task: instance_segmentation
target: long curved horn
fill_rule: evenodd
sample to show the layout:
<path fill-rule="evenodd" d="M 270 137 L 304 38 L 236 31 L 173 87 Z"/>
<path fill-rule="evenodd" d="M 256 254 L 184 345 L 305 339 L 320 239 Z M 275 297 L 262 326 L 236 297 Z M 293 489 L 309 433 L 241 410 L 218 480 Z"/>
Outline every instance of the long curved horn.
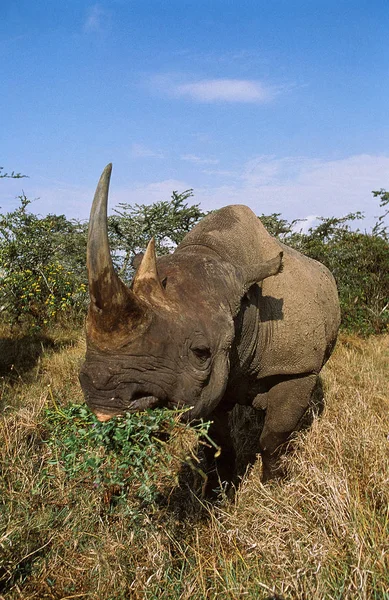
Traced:
<path fill-rule="evenodd" d="M 90 216 L 87 252 L 87 264 L 90 298 L 91 302 L 89 314 L 97 329 L 111 331 L 120 324 L 124 325 L 124 314 L 136 321 L 140 319 L 146 310 L 144 303 L 121 281 L 114 269 L 110 252 L 108 236 L 107 217 L 108 192 L 112 168 L 112 164 L 108 164 L 101 176 L 95 194 Z"/>

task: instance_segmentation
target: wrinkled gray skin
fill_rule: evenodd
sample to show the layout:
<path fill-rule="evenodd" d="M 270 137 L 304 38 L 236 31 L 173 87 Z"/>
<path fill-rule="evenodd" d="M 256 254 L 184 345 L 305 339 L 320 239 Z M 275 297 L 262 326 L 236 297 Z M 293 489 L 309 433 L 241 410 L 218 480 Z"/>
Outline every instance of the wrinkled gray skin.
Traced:
<path fill-rule="evenodd" d="M 334 348 L 340 320 L 339 302 L 335 282 L 330 272 L 322 265 L 285 246 L 270 236 L 253 212 L 244 205 L 227 206 L 204 218 L 184 239 L 173 254 L 156 259 L 153 239 L 138 266 L 131 290 L 123 284 L 114 271 L 109 251 L 106 214 L 111 165 L 107 166 L 100 179 L 91 213 L 87 258 L 90 295 L 90 306 L 87 319 L 87 354 L 79 376 L 87 404 L 101 421 L 127 411 L 137 411 L 158 406 L 193 407 L 186 416 L 190 419 L 205 417 L 215 421 L 212 434 L 223 448 L 218 466 L 221 479 L 232 478 L 234 471 L 234 452 L 228 428 L 228 413 L 236 403 L 253 407 L 265 415 L 259 442 L 263 463 L 263 480 L 276 475 L 281 447 L 299 427 L 314 395 L 320 393 L 319 372 Z"/>

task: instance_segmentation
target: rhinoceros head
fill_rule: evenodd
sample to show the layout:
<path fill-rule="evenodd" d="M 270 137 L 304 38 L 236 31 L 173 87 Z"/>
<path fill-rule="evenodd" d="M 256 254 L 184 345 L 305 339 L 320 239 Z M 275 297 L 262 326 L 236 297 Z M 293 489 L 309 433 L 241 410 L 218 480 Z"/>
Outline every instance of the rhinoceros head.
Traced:
<path fill-rule="evenodd" d="M 86 325 L 87 341 L 86 360 L 81 369 L 80 380 L 87 404 L 100 420 L 107 420 L 113 415 L 160 406 L 179 407 L 193 407 L 187 415 L 191 418 L 209 415 L 222 398 L 228 381 L 230 348 L 234 335 L 234 315 L 243 293 L 235 267 L 221 259 L 213 250 L 195 245 L 156 260 L 154 241 L 150 241 L 130 288 L 123 283 L 114 270 L 110 253 L 107 229 L 107 204 L 111 165 L 108 165 L 100 179 L 91 211 L 87 255 L 90 302 Z M 270 266 L 268 275 L 276 273 L 280 264 L 279 260 Z"/>
<path fill-rule="evenodd" d="M 206 258 L 192 265 L 190 256 L 179 257 L 172 261 L 160 259 L 162 275 L 158 272 L 154 244 L 151 240 L 136 273 L 131 288 L 127 287 L 114 271 L 109 248 L 107 229 L 107 204 L 111 165 L 107 166 L 100 179 L 91 211 L 87 256 L 90 302 L 86 325 L 87 341 L 86 359 L 79 376 L 87 403 L 100 420 L 105 420 L 116 414 L 159 406 L 194 406 L 193 416 L 210 412 L 222 396 L 228 377 L 228 355 L 233 333 L 232 317 L 207 288 L 207 270 L 213 267 Z"/>

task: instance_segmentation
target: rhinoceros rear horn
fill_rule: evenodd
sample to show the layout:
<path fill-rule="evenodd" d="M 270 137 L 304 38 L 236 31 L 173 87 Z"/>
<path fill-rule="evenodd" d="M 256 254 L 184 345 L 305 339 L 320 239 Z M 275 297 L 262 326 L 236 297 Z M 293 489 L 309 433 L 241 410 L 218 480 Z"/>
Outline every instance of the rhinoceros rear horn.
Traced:
<path fill-rule="evenodd" d="M 133 292 L 139 297 L 144 299 L 153 301 L 157 304 L 165 304 L 165 294 L 158 273 L 157 268 L 155 246 L 155 241 L 153 237 L 149 243 L 140 263 L 137 268 L 137 271 L 133 281 L 132 288 Z"/>
<path fill-rule="evenodd" d="M 112 167 L 110 163 L 104 170 L 100 178 L 96 191 L 90 215 L 87 251 L 87 264 L 89 288 L 91 304 L 90 303 L 89 317 L 95 330 L 104 330 L 112 333 L 117 328 L 122 327 L 127 322 L 133 326 L 141 320 L 147 310 L 146 306 L 120 279 L 114 269 L 110 252 L 108 236 L 107 215 L 108 193 Z"/>

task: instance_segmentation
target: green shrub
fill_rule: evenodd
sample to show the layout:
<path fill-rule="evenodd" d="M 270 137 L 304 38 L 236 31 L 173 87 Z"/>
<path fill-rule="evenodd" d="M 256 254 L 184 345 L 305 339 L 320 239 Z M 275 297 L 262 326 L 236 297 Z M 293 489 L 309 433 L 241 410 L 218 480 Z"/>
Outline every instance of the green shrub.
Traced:
<path fill-rule="evenodd" d="M 362 334 L 379 333 L 386 331 L 389 325 L 389 241 L 385 224 L 386 212 L 379 218 L 370 233 L 363 233 L 358 229 L 351 229 L 351 223 L 364 219 L 362 213 L 358 212 L 341 217 L 318 218 L 318 224 L 310 227 L 306 233 L 296 231 L 298 220 L 289 223 L 277 213 L 261 216 L 261 220 L 270 232 L 286 244 L 327 266 L 334 276 L 338 285 L 342 316 L 342 328 Z M 380 206 L 385 206 L 387 193 L 382 190 L 374 194 L 380 194 L 382 198 Z"/>
<path fill-rule="evenodd" d="M 45 217 L 38 216 L 26 210 L 30 202 L 23 194 L 20 198 L 20 206 L 12 212 L 0 216 L 0 276 L 1 280 L 0 303 L 3 314 L 3 320 L 11 324 L 23 321 L 36 328 L 55 321 L 62 316 L 68 318 L 70 313 L 74 319 L 84 311 L 87 303 L 86 271 L 85 262 L 86 234 L 85 226 L 74 221 L 67 220 L 65 216 L 49 215 Z"/>
<path fill-rule="evenodd" d="M 59 468 L 67 479 L 101 492 L 102 496 L 113 505 L 125 501 L 130 497 L 146 504 L 152 504 L 165 487 L 172 486 L 177 476 L 177 468 L 183 462 L 192 463 L 191 459 L 186 456 L 185 447 L 189 437 L 193 440 L 207 434 L 209 423 L 201 423 L 190 426 L 178 421 L 183 411 L 159 409 L 142 413 L 129 413 L 123 417 L 115 417 L 105 423 L 100 423 L 84 404 L 72 404 L 62 408 L 50 408 L 45 410 L 45 442 L 51 451 L 47 463 L 47 476 L 51 477 Z"/>
<path fill-rule="evenodd" d="M 380 237 L 359 232 L 345 231 L 340 238 L 333 238 L 321 248 L 308 249 L 307 254 L 324 263 L 333 273 L 338 285 L 342 315 L 342 325 L 345 330 L 358 332 L 362 334 L 381 333 L 387 329 L 389 324 L 389 245 L 387 241 Z"/>

